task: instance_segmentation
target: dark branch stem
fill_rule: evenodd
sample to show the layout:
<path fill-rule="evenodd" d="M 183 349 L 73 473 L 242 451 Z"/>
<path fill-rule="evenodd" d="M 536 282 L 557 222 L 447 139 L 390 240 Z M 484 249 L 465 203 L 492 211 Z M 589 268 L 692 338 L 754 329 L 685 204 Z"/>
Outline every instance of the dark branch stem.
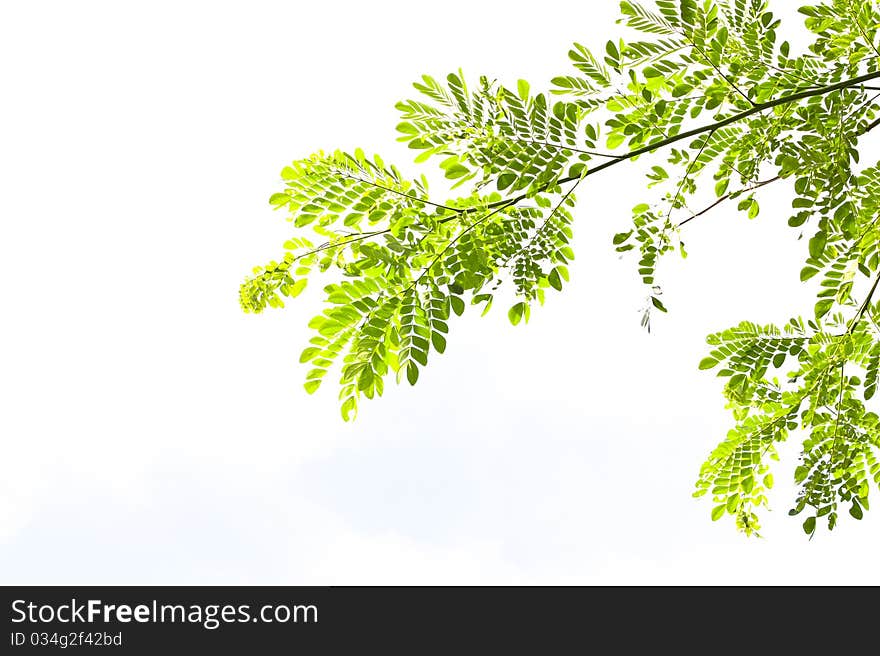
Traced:
<path fill-rule="evenodd" d="M 860 85 L 867 81 L 880 78 L 880 70 L 820 88 L 810 89 L 755 105 L 749 109 L 730 116 L 714 123 L 692 129 L 684 132 L 635 149 L 617 159 L 605 162 L 581 175 L 569 176 L 548 184 L 536 191 L 539 193 L 545 191 L 551 187 L 574 181 L 582 177 L 588 177 L 617 164 L 627 161 L 662 148 L 682 140 L 694 137 L 707 132 L 714 131 L 745 119 L 756 114 L 778 106 L 797 102 L 809 98 Z M 526 198 L 529 194 L 523 194 L 512 199 L 504 200 L 489 205 L 490 208 L 509 204 L 511 200 L 516 203 Z"/>
<path fill-rule="evenodd" d="M 719 198 L 709 206 L 685 219 L 678 224 L 679 228 L 699 217 L 705 214 L 733 196 L 737 195 L 758 189 L 782 178 L 778 175 L 772 178 L 758 182 L 751 186 L 744 189 L 729 193 Z M 880 125 L 880 118 L 878 118 L 864 128 L 858 135 L 862 136 Z M 853 114 L 857 113 L 863 109 L 867 104 L 871 104 L 880 94 L 871 99 L 857 111 L 854 111 Z"/>
<path fill-rule="evenodd" d="M 878 274 L 875 279 L 873 284 L 867 295 L 856 314 L 851 321 L 847 329 L 847 334 L 851 334 L 858 324 L 870 304 L 870 302 L 877 289 L 880 284 L 880 274 Z"/>
<path fill-rule="evenodd" d="M 569 176 L 544 185 L 532 193 L 528 193 L 491 203 L 485 207 L 491 212 L 459 234 L 455 241 L 468 231 L 494 214 L 518 203 L 536 193 L 542 193 L 569 182 L 579 181 L 617 164 L 657 150 L 680 141 L 708 132 L 712 132 L 761 112 L 778 106 L 797 102 L 808 98 L 827 94 L 839 90 L 861 85 L 868 81 L 880 78 L 880 70 L 820 88 L 809 89 L 760 104 L 711 124 L 692 129 L 635 149 L 627 153 L 603 163 L 581 175 Z M 329 242 L 296 257 L 294 261 L 318 252 L 380 235 L 390 233 L 390 228 L 360 235 L 341 242 Z M 454 208 L 425 201 L 416 197 L 411 197 L 416 200 L 454 213 L 453 215 L 439 220 L 437 224 L 443 224 L 460 218 L 462 214 L 475 210 L 477 208 Z M 681 225 L 703 214 L 730 196 L 728 195 L 704 210 L 684 221 Z M 863 134 L 880 125 L 880 118 L 867 126 Z M 880 281 L 879 276 L 869 297 L 873 294 Z M 389 189 L 395 193 L 406 195 L 401 192 Z M 769 184 L 772 179 L 759 184 Z M 860 310 L 859 317 L 865 310 Z"/>

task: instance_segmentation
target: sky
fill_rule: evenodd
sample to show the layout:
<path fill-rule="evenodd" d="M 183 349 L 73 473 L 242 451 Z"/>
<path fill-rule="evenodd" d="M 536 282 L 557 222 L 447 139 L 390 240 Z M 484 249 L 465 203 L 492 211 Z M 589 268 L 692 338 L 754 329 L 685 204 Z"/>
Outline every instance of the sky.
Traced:
<path fill-rule="evenodd" d="M 528 326 L 510 327 L 503 310 L 453 323 L 447 353 L 431 362 L 415 387 L 391 385 L 381 401 L 364 403 L 354 424 L 342 423 L 332 385 L 308 397 L 298 356 L 308 338 L 307 320 L 320 310 L 319 289 L 311 289 L 280 311 L 245 316 L 238 306 L 238 286 L 252 267 L 278 257 L 292 227 L 267 204 L 284 165 L 317 150 L 362 148 L 439 183 L 435 167 L 414 165 L 411 152 L 395 141 L 396 101 L 412 95 L 412 80 L 463 68 L 467 75 L 530 80 L 534 91 L 569 69 L 566 52 L 573 41 L 601 48 L 615 28 L 617 2 L 562 2 L 314 3 L 255 2 L 31 2 L 0 5 L 0 119 L 0 269 L 5 304 L 0 359 L 0 584 L 880 584 L 874 557 L 880 526 L 876 511 L 807 541 L 796 518 L 789 518 L 797 443 L 785 447 L 761 540 L 744 538 L 728 521 L 710 522 L 710 501 L 690 498 L 699 465 L 730 427 L 718 379 L 697 369 L 707 334 L 745 320 L 782 321 L 812 307 L 812 290 L 797 280 L 805 246 L 786 225 L 791 195 L 783 185 L 762 190 L 762 214 L 752 222 L 726 206 L 690 224 L 685 235 L 690 257 L 665 261 L 660 272 L 669 314 L 655 318 L 651 335 L 638 326 L 645 297 L 631 260 L 617 258 L 610 236 L 626 227 L 633 204 L 653 199 L 637 166 L 619 166 L 579 188 L 572 284 L 534 312 Z M 789 5 L 777 2 L 793 29 L 800 23 Z"/>

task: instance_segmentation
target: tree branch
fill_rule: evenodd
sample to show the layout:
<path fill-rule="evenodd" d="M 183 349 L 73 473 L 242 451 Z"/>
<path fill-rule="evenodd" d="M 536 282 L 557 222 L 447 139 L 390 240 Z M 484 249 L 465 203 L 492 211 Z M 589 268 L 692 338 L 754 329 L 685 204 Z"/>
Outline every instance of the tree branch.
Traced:
<path fill-rule="evenodd" d="M 870 80 L 880 78 L 880 70 L 823 87 L 807 90 L 760 104 L 711 124 L 696 128 L 635 149 L 603 163 L 581 175 L 568 176 L 542 186 L 532 194 L 524 193 L 518 196 L 488 204 L 486 208 L 491 212 L 459 234 L 455 241 L 468 231 L 503 209 L 513 206 L 535 193 L 540 193 L 569 182 L 579 181 L 617 164 L 627 161 L 683 140 L 708 132 L 712 132 L 771 108 L 809 98 L 860 85 Z M 297 256 L 294 261 L 315 253 L 391 232 L 390 228 L 360 235 L 341 242 L 329 242 Z M 443 224 L 459 218 L 463 213 L 474 211 L 475 208 L 452 208 L 448 206 L 432 203 L 416 197 L 410 197 L 414 200 L 453 212 L 453 215 L 439 220 L 437 224 Z M 682 222 L 679 227 L 700 216 L 730 197 L 729 193 L 708 207 Z M 866 133 L 880 125 L 879 118 L 867 126 L 862 134 Z M 755 188 L 768 184 L 777 178 L 758 183 Z M 879 277 L 871 293 L 872 295 L 880 281 Z M 389 191 L 407 196 L 406 194 L 389 189 Z"/>
<path fill-rule="evenodd" d="M 687 131 L 635 149 L 617 159 L 607 161 L 581 175 L 569 176 L 548 184 L 538 189 L 536 193 L 541 193 L 551 187 L 574 181 L 582 177 L 588 177 L 617 164 L 627 161 L 670 145 L 679 141 L 697 136 L 706 132 L 714 131 L 747 118 L 756 114 L 778 106 L 797 102 L 809 98 L 860 85 L 867 81 L 880 78 L 880 70 L 823 87 L 809 89 L 793 94 L 755 105 L 749 109 L 730 116 L 714 123 L 691 129 Z M 512 199 L 502 200 L 488 206 L 491 208 L 506 205 L 512 200 L 514 204 L 526 198 L 530 194 L 523 194 Z"/>

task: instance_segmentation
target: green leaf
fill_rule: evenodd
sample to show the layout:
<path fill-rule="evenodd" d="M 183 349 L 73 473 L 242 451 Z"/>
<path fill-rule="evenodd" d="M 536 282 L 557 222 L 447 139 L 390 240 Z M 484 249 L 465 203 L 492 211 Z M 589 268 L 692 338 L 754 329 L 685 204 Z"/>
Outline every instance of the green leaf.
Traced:
<path fill-rule="evenodd" d="M 496 185 L 499 191 L 503 191 L 509 187 L 517 180 L 518 176 L 513 173 L 503 173 L 498 177 Z"/>
<path fill-rule="evenodd" d="M 826 299 L 816 303 L 814 310 L 816 318 L 820 319 L 826 315 L 830 311 L 834 304 L 834 299 Z"/>
<path fill-rule="evenodd" d="M 749 219 L 753 219 L 757 217 L 760 210 L 760 206 L 756 200 L 752 199 L 748 211 L 747 215 Z"/>
<path fill-rule="evenodd" d="M 606 51 L 609 56 L 612 60 L 616 61 L 620 58 L 619 52 L 614 42 L 609 40 L 606 44 Z"/>
<path fill-rule="evenodd" d="M 509 309 L 508 313 L 508 317 L 512 325 L 516 326 L 520 323 L 524 316 L 527 306 L 525 302 L 518 302 Z"/>
<path fill-rule="evenodd" d="M 362 369 L 361 374 L 358 378 L 358 390 L 363 391 L 370 389 L 373 385 L 374 378 L 372 370 L 368 365 Z"/>
<path fill-rule="evenodd" d="M 689 85 L 685 84 L 679 84 L 674 88 L 672 93 L 673 97 L 678 98 L 686 95 L 692 91 L 693 87 Z"/>
<path fill-rule="evenodd" d="M 276 193 L 272 194 L 269 200 L 270 204 L 279 207 L 287 204 L 291 199 L 289 195 L 285 193 Z"/>
<path fill-rule="evenodd" d="M 406 369 L 406 376 L 408 381 L 410 385 L 414 385 L 417 383 L 419 375 L 419 370 L 417 366 L 414 362 L 409 362 Z"/>
<path fill-rule="evenodd" d="M 343 420 L 347 422 L 355 418 L 357 411 L 357 401 L 355 397 L 350 397 L 343 402 L 340 410 Z"/>
<path fill-rule="evenodd" d="M 808 535 L 812 535 L 815 531 L 816 523 L 816 518 L 811 516 L 806 519 L 803 523 L 803 528 L 804 532 Z"/>
<path fill-rule="evenodd" d="M 396 129 L 400 132 L 409 135 L 415 135 L 419 133 L 419 129 L 411 123 L 406 122 L 402 122 L 397 125 Z"/>
<path fill-rule="evenodd" d="M 305 349 L 304 349 L 300 357 L 300 363 L 304 363 L 308 362 L 321 352 L 321 349 L 316 347 L 310 347 Z"/>
<path fill-rule="evenodd" d="M 729 496 L 726 503 L 726 508 L 728 512 L 732 514 L 736 512 L 738 507 L 740 503 L 740 497 L 738 494 L 734 494 Z"/>
<path fill-rule="evenodd" d="M 288 295 L 291 297 L 297 297 L 306 287 L 308 282 L 308 278 L 302 278 L 294 282 L 294 283 L 289 289 Z"/>
<path fill-rule="evenodd" d="M 622 144 L 625 140 L 625 135 L 620 133 L 613 133 L 608 136 L 606 143 L 607 148 L 612 150 L 616 148 Z"/>
<path fill-rule="evenodd" d="M 824 251 L 827 241 L 827 234 L 823 231 L 819 230 L 809 242 L 809 252 L 812 258 L 820 258 Z"/>

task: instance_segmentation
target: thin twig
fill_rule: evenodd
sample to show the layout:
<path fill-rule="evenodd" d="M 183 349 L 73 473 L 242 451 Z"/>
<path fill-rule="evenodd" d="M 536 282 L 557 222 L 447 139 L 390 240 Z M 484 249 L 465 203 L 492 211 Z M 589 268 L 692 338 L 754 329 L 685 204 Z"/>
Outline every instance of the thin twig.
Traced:
<path fill-rule="evenodd" d="M 870 302 L 880 283 L 880 273 L 878 273 L 871 288 L 856 314 L 851 320 L 847 328 L 846 334 L 851 334 L 864 314 L 870 304 Z"/>
<path fill-rule="evenodd" d="M 468 226 L 463 230 L 444 247 L 415 280 L 410 288 L 416 286 L 433 267 L 446 252 L 466 234 L 492 217 L 496 215 L 505 209 L 515 204 L 514 199 L 495 208 L 487 214 Z"/>
<path fill-rule="evenodd" d="M 679 228 L 699 217 L 705 214 L 733 196 L 737 195 L 758 189 L 782 178 L 778 175 L 774 177 L 757 183 L 749 187 L 743 189 L 728 193 L 719 198 L 709 206 L 685 219 L 678 224 Z"/>
<path fill-rule="evenodd" d="M 415 201 L 441 209 L 454 212 L 462 212 L 461 208 L 453 208 L 449 206 L 433 202 L 386 186 L 376 182 L 364 179 L 341 170 L 339 170 L 340 176 L 379 188 L 384 190 Z"/>
<path fill-rule="evenodd" d="M 535 233 L 523 247 L 516 253 L 507 258 L 500 268 L 505 268 L 512 259 L 519 256 L 530 247 L 535 240 L 543 231 L 562 206 L 575 190 L 583 179 L 581 178 L 565 193 Z"/>
<path fill-rule="evenodd" d="M 691 45 L 697 49 L 702 55 L 706 62 L 708 62 L 715 71 L 727 82 L 729 86 L 748 102 L 753 108 L 757 104 L 743 92 L 710 58 L 701 47 L 700 47 L 687 36 L 685 37 L 691 42 Z"/>
<path fill-rule="evenodd" d="M 692 159 L 687 168 L 684 176 L 679 184 L 676 192 L 670 203 L 670 207 L 665 220 L 665 224 L 668 224 L 672 213 L 686 183 L 693 169 L 694 165 L 698 162 L 709 142 L 714 134 L 714 131 L 710 131 L 704 141 L 696 156 Z"/>
<path fill-rule="evenodd" d="M 502 135 L 503 139 L 517 142 L 528 143 L 546 146 L 563 150 L 568 150 L 579 153 L 610 159 L 621 159 L 623 155 L 617 155 L 595 151 L 581 149 L 565 145 L 552 143 L 544 141 Z"/>

